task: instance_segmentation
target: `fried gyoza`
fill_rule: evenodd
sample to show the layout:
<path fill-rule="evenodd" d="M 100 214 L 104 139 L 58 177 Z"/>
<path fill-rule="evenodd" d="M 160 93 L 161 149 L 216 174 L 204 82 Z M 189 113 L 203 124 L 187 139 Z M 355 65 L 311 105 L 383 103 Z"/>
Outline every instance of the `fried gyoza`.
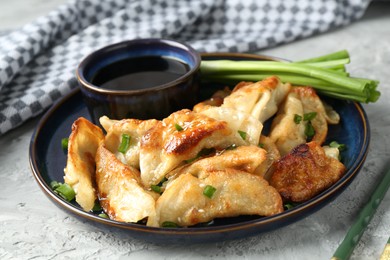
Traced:
<path fill-rule="evenodd" d="M 277 189 L 285 201 L 298 202 L 303 202 L 310 199 L 332 185 L 341 178 L 346 169 L 344 165 L 336 159 L 332 157 L 327 157 L 322 147 L 314 141 L 309 143 L 300 145 L 295 148 L 288 154 L 274 164 L 274 171 L 270 180 L 270 184 Z"/>
<path fill-rule="evenodd" d="M 155 214 L 155 200 L 159 195 L 156 193 L 150 192 L 144 189 L 141 183 L 140 174 L 138 170 L 130 166 L 125 165 L 116 158 L 117 157 L 102 145 L 98 148 L 96 155 L 96 180 L 99 196 L 101 206 L 111 219 L 126 222 L 138 222 L 138 221 Z"/>
<path fill-rule="evenodd" d="M 230 95 L 231 91 L 228 87 L 226 87 L 222 90 L 219 90 L 214 93 L 210 99 L 203 101 L 197 104 L 193 107 L 193 111 L 195 112 L 199 112 L 209 108 L 212 107 L 218 107 L 222 105 L 225 97 L 229 95 Z"/>
<path fill-rule="evenodd" d="M 263 126 L 258 119 L 255 118 L 250 114 L 230 108 L 220 107 L 210 107 L 210 108 L 200 112 L 202 114 L 217 120 L 227 122 L 229 127 L 232 131 L 233 138 L 236 140 L 235 145 L 245 145 L 249 144 L 256 145 L 259 143 L 259 140 Z M 240 136 L 244 134 L 246 136 Z"/>
<path fill-rule="evenodd" d="M 296 123 L 294 119 L 296 115 L 303 116 L 304 112 L 303 106 L 301 101 L 299 97 L 295 92 L 291 91 L 287 96 L 285 100 L 278 111 L 276 116 L 272 122 L 271 129 L 269 136 L 272 141 L 274 142 L 282 156 L 288 153 L 295 147 L 300 144 L 306 143 L 306 136 L 305 131 L 307 122 L 302 120 L 300 123 Z"/>
<path fill-rule="evenodd" d="M 187 109 L 183 109 L 172 114 L 168 117 L 158 123 L 143 135 L 141 142 L 140 157 L 140 163 L 141 177 L 143 182 L 146 187 L 157 184 L 162 180 L 167 173 L 183 163 L 183 161 L 195 158 L 200 151 L 205 148 L 212 148 L 223 149 L 233 144 L 240 145 L 248 143 L 239 134 L 231 129 L 226 121 L 220 121 L 199 113 L 195 113 Z"/>
<path fill-rule="evenodd" d="M 268 216 L 283 212 L 282 200 L 278 192 L 265 181 L 262 177 L 238 170 L 230 169 L 226 169 L 221 171 L 204 171 L 198 172 L 198 176 L 187 173 L 181 175 L 172 181 L 158 200 L 156 204 L 156 215 L 149 218 L 146 225 L 160 227 L 166 221 L 173 222 L 180 226 L 191 226 L 203 222 L 207 222 L 216 218 L 229 217 L 244 215 L 251 215 Z M 206 185 L 210 185 L 216 189 L 211 199 L 203 194 Z"/>
<path fill-rule="evenodd" d="M 268 181 L 269 181 L 270 176 L 272 173 L 272 166 L 275 161 L 279 160 L 281 156 L 279 151 L 275 144 L 269 137 L 262 135 L 260 139 L 260 144 L 259 144 L 266 152 L 266 158 L 256 170 L 256 172 L 260 173 L 261 176 Z"/>
<path fill-rule="evenodd" d="M 234 89 L 230 95 L 225 98 L 222 107 L 227 107 L 250 114 L 259 120 L 262 124 L 276 113 L 279 105 L 284 99 L 291 87 L 289 83 L 283 84 L 278 77 L 274 76 L 261 81 L 250 84 L 245 84 L 239 85 Z"/>
<path fill-rule="evenodd" d="M 120 120 L 112 120 L 105 116 L 100 118 L 100 122 L 103 126 L 107 132 L 105 139 L 105 145 L 107 149 L 114 153 L 117 158 L 125 164 L 133 167 L 139 169 L 140 167 L 139 162 L 140 146 L 140 142 L 142 137 L 145 133 L 148 130 L 158 123 L 158 120 L 153 119 L 149 120 L 126 119 Z M 128 149 L 124 154 L 118 151 L 118 147 L 119 147 L 122 140 L 122 134 L 126 134 L 130 136 L 130 144 Z"/>
<path fill-rule="evenodd" d="M 288 153 L 295 147 L 306 142 L 307 138 L 305 131 L 308 121 L 303 120 L 305 114 L 315 112 L 316 114 L 314 118 L 310 120 L 310 123 L 313 127 L 315 131 L 312 141 L 314 141 L 321 145 L 325 141 L 328 130 L 328 123 L 337 124 L 339 121 L 339 115 L 329 106 L 325 107 L 315 90 L 309 87 L 293 87 L 290 91 L 272 123 L 270 137 L 276 144 L 281 154 L 284 155 Z M 294 120 L 295 116 L 300 116 L 302 119 L 299 123 Z"/>
<path fill-rule="evenodd" d="M 302 103 L 304 113 L 316 112 L 316 116 L 310 121 L 315 131 L 315 135 L 312 137 L 312 141 L 314 141 L 321 145 L 323 144 L 326 138 L 328 130 L 327 122 L 331 123 L 336 124 L 338 123 L 336 114 L 338 114 L 328 106 L 326 111 L 321 100 L 313 88 L 309 87 L 294 87 L 291 91 L 298 95 Z"/>
<path fill-rule="evenodd" d="M 266 159 L 266 151 L 258 146 L 251 145 L 249 146 L 240 146 L 236 148 L 224 150 L 213 155 L 208 157 L 199 159 L 192 163 L 189 163 L 174 170 L 168 173 L 167 177 L 170 179 L 175 178 L 184 173 L 189 173 L 195 175 L 200 171 L 204 170 L 207 171 L 219 171 L 223 170 L 227 168 L 239 170 L 258 175 L 262 176 L 264 173 L 260 170 L 260 166 Z"/>
<path fill-rule="evenodd" d="M 72 124 L 72 131 L 69 138 L 68 147 L 68 152 L 66 168 L 64 170 L 65 175 L 64 178 L 65 183 L 69 184 L 74 190 L 76 194 L 76 202 L 86 211 L 91 211 L 97 198 L 95 188 L 95 157 L 96 151 L 100 143 L 105 138 L 101 129 L 84 118 L 80 117 Z"/>

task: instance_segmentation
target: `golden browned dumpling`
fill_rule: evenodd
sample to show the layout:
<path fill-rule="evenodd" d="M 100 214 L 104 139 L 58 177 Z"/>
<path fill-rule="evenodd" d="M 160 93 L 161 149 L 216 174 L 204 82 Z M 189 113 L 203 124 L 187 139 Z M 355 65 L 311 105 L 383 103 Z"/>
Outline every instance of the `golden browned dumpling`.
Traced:
<path fill-rule="evenodd" d="M 139 164 L 140 144 L 141 139 L 145 132 L 151 128 L 158 123 L 158 120 L 151 119 L 151 120 L 126 119 L 120 120 L 112 120 L 105 116 L 100 118 L 100 122 L 103 126 L 107 132 L 105 139 L 105 144 L 106 148 L 112 152 L 119 160 L 127 165 L 134 167 L 138 169 L 140 168 Z M 120 152 L 118 149 L 121 143 L 124 134 L 128 135 L 129 141 L 128 149 L 124 152 Z"/>
<path fill-rule="evenodd" d="M 69 184 L 75 191 L 76 195 L 76 202 L 86 211 L 91 211 L 97 198 L 95 188 L 95 157 L 96 151 L 101 141 L 103 141 L 104 136 L 101 129 L 90 122 L 87 119 L 80 117 L 73 123 L 71 135 L 70 134 L 68 145 L 68 152 L 66 168 L 64 170 L 65 175 L 64 178 L 65 183 Z"/>
<path fill-rule="evenodd" d="M 218 171 L 223 170 L 228 168 L 233 169 L 239 170 L 258 175 L 262 176 L 264 174 L 259 166 L 266 160 L 266 156 L 267 152 L 263 149 L 257 146 L 251 145 L 247 146 L 240 146 L 235 148 L 231 148 L 214 153 L 204 158 L 200 158 L 192 163 L 188 163 L 168 173 L 167 177 L 170 179 L 175 178 L 184 173 L 189 173 L 193 175 L 197 175 L 197 172 L 205 170 L 206 171 Z"/>
<path fill-rule="evenodd" d="M 235 145 L 247 145 L 249 144 L 254 145 L 258 145 L 263 126 L 261 122 L 250 114 L 230 108 L 222 107 L 211 107 L 208 109 L 206 109 L 200 112 L 202 114 L 217 120 L 227 122 L 229 128 L 231 129 L 232 133 L 229 139 L 234 140 Z"/>
<path fill-rule="evenodd" d="M 332 185 L 342 177 L 346 169 L 344 165 L 335 158 L 326 156 L 323 148 L 314 141 L 309 143 L 300 145 L 292 150 L 292 151 L 274 164 L 274 171 L 270 180 L 270 184 L 277 189 L 285 201 L 298 202 L 306 201 L 310 199 Z"/>
<path fill-rule="evenodd" d="M 102 145 L 98 149 L 96 155 L 96 180 L 99 196 L 100 203 L 103 209 L 111 219 L 124 222 L 137 222 L 155 214 L 155 200 L 158 196 L 158 194 L 144 189 L 141 183 L 139 171 L 131 166 L 128 166 L 119 161 L 113 154 Z"/>
<path fill-rule="evenodd" d="M 265 181 L 262 177 L 239 170 L 230 169 L 226 169 L 221 171 L 200 171 L 197 176 L 187 173 L 181 175 L 176 179 L 169 183 L 165 191 L 158 200 L 156 204 L 156 215 L 148 219 L 147 225 L 158 227 L 163 226 L 165 222 L 173 222 L 180 226 L 191 226 L 203 222 L 207 222 L 216 218 L 231 217 L 242 215 L 251 215 L 268 216 L 283 212 L 282 200 L 278 192 Z M 215 192 L 210 192 L 213 188 Z"/>
<path fill-rule="evenodd" d="M 296 123 L 295 116 L 297 115 L 303 118 L 304 111 L 302 103 L 299 97 L 295 92 L 291 91 L 287 96 L 285 100 L 278 111 L 276 116 L 272 122 L 271 130 L 269 136 L 272 142 L 274 142 L 282 156 L 288 153 L 295 147 L 301 144 L 306 143 L 306 136 L 305 131 L 307 122 L 302 120 L 298 123 Z"/>
<path fill-rule="evenodd" d="M 225 97 L 222 107 L 227 107 L 250 114 L 259 120 L 262 124 L 276 113 L 278 106 L 284 99 L 288 93 L 292 85 L 282 83 L 278 77 L 274 76 L 251 84 L 246 84 L 238 85 L 229 96 Z"/>
<path fill-rule="evenodd" d="M 328 104 L 322 100 L 321 100 L 325 109 L 326 115 L 326 119 L 329 125 L 330 124 L 338 124 L 340 121 L 340 115 Z"/>
<path fill-rule="evenodd" d="M 141 141 L 140 158 L 140 168 L 142 181 L 146 187 L 158 184 L 164 177 L 169 172 L 187 160 L 194 159 L 203 148 L 214 148 L 221 150 L 233 144 L 239 144 L 247 143 L 239 134 L 231 129 L 226 121 L 217 120 L 202 114 L 185 109 L 174 113 L 157 124 L 144 134 Z"/>
<path fill-rule="evenodd" d="M 337 118 L 337 113 L 328 106 L 327 108 L 328 114 L 321 100 L 313 88 L 307 87 L 294 87 L 291 91 L 297 94 L 302 103 L 303 109 L 304 114 L 315 112 L 316 116 L 310 121 L 315 131 L 315 135 L 312 137 L 312 141 L 314 141 L 321 145 L 323 144 L 326 138 L 328 130 L 328 122 L 338 123 Z"/>
<path fill-rule="evenodd" d="M 271 168 L 274 162 L 280 159 L 280 153 L 278 149 L 275 144 L 269 137 L 262 135 L 260 139 L 260 141 L 259 146 L 263 148 L 266 152 L 266 158 L 256 170 L 262 177 L 268 181 L 272 173 L 272 169 Z"/>
<path fill-rule="evenodd" d="M 222 105 L 225 97 L 229 95 L 231 92 L 231 90 L 227 87 L 226 86 L 223 90 L 219 90 L 215 92 L 211 98 L 201 102 L 197 104 L 193 107 L 193 111 L 195 112 L 199 112 L 214 106 L 218 107 Z"/>

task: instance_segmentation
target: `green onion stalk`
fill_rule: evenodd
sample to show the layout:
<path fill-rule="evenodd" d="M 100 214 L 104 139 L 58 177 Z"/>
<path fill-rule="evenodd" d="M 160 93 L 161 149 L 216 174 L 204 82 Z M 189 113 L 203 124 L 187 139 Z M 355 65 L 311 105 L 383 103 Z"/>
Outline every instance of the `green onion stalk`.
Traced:
<path fill-rule="evenodd" d="M 264 61 L 252 61 L 244 60 L 240 61 L 228 60 L 204 60 L 201 64 L 202 80 L 232 84 L 241 81 L 259 81 L 274 75 L 279 77 L 282 82 L 288 82 L 294 85 L 299 85 L 310 86 L 317 90 L 321 94 L 336 98 L 361 102 L 365 103 L 376 102 L 381 95 L 377 88 L 379 81 L 363 78 L 351 77 L 344 66 L 350 62 L 349 52 L 341 51 L 310 59 L 294 62 Z"/>

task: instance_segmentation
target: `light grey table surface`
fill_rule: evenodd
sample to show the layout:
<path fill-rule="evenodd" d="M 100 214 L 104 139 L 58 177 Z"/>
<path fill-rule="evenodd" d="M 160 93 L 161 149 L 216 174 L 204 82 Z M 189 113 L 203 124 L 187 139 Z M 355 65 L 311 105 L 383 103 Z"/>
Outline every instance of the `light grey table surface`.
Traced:
<path fill-rule="evenodd" d="M 351 25 L 320 35 L 262 51 L 260 53 L 295 60 L 316 56 L 342 49 L 346 49 L 350 52 L 352 59 L 349 69 L 353 75 L 368 77 L 380 80 L 381 99 L 375 104 L 364 105 L 371 127 L 371 143 L 368 156 L 362 170 L 348 188 L 336 199 L 327 206 L 306 218 L 288 226 L 270 232 L 257 235 L 246 239 L 202 245 L 156 245 L 133 239 L 124 231 L 116 232 L 73 217 L 56 207 L 41 191 L 31 173 L 29 165 L 28 152 L 30 139 L 39 118 L 32 119 L 20 127 L 0 137 L 0 259 L 193 259 L 203 258 L 290 259 L 329 259 L 341 241 L 363 205 L 368 199 L 385 169 L 389 166 L 390 148 L 390 80 L 390 2 L 372 4 L 363 18 Z M 378 259 L 390 234 L 390 193 L 388 193 L 381 204 L 354 252 L 351 259 Z M 13 28 L 31 20 L 66 0 L 47 1 L 41 0 L 14 0 L 0 3 L 0 30 Z M 9 14 L 16 10 L 21 11 L 16 15 Z"/>

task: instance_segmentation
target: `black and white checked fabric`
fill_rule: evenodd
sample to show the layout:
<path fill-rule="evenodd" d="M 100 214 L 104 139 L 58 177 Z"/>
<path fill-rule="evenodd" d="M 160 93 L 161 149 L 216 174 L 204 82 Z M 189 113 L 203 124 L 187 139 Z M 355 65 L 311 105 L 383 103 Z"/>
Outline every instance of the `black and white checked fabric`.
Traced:
<path fill-rule="evenodd" d="M 0 35 L 0 135 L 20 125 L 28 119 L 38 115 L 77 85 L 74 75 L 75 68 L 82 58 L 91 52 L 108 44 L 135 38 L 163 38 L 174 39 L 188 43 L 198 50 L 208 52 L 250 52 L 320 33 L 336 27 L 344 26 L 361 17 L 369 4 L 368 0 L 200 0 L 73 0 L 32 23 L 26 25 L 18 30 Z"/>

